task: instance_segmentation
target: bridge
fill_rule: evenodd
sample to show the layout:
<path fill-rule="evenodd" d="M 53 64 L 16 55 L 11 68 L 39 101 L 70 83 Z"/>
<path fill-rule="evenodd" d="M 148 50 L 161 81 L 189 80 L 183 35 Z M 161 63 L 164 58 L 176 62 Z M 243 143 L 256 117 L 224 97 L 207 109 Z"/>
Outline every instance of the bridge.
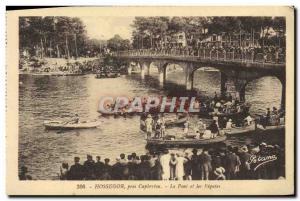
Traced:
<path fill-rule="evenodd" d="M 141 78 L 145 78 L 145 74 L 150 75 L 150 65 L 153 64 L 158 67 L 159 77 L 159 81 L 162 86 L 165 84 L 167 76 L 167 67 L 171 64 L 177 64 L 181 66 L 184 72 L 185 80 L 185 86 L 187 90 L 193 90 L 194 72 L 200 68 L 211 67 L 221 71 L 221 93 L 226 95 L 226 84 L 229 80 L 234 83 L 236 94 L 238 99 L 245 102 L 245 89 L 248 83 L 256 79 L 266 76 L 274 76 L 278 78 L 282 85 L 282 95 L 281 106 L 285 106 L 285 73 L 286 71 L 285 56 L 277 53 L 269 53 L 267 54 L 250 52 L 220 51 L 216 50 L 200 49 L 197 51 L 184 51 L 170 50 L 168 51 L 143 49 L 141 50 L 136 50 L 122 51 L 114 53 L 115 56 L 123 60 L 127 63 L 128 74 L 131 74 L 132 68 L 132 62 L 138 67 L 140 68 Z"/>

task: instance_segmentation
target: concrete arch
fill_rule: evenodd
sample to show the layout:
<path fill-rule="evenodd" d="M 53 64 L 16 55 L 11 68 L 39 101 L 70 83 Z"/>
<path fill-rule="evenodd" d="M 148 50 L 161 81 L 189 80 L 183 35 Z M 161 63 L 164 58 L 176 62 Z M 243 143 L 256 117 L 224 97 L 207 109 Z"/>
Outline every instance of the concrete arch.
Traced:
<path fill-rule="evenodd" d="M 186 71 L 185 66 L 182 65 L 182 64 L 170 62 L 171 63 L 167 63 L 163 66 L 164 76 L 165 83 L 166 81 L 175 83 L 180 85 L 184 85 L 185 84 L 185 80 L 186 74 L 185 76 Z"/>
<path fill-rule="evenodd" d="M 219 69 L 214 67 L 197 66 L 193 69 L 192 74 L 192 81 L 193 85 L 192 87 L 195 91 L 199 90 L 203 92 L 207 95 L 209 96 L 213 96 L 215 92 L 220 93 L 225 93 L 226 91 L 226 84 L 227 78 L 226 74 L 223 74 Z M 209 89 L 206 87 L 210 85 Z"/>

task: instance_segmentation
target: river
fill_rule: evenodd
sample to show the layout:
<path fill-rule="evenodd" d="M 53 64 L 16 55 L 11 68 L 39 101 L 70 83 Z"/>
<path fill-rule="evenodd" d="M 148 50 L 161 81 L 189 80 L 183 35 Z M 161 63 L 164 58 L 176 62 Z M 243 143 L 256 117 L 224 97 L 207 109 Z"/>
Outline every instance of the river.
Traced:
<path fill-rule="evenodd" d="M 74 156 L 79 156 L 81 161 L 85 160 L 86 154 L 90 154 L 94 156 L 99 155 L 103 158 L 110 158 L 114 163 L 114 159 L 121 153 L 128 154 L 134 152 L 141 154 L 146 153 L 144 135 L 139 129 L 139 117 L 125 118 L 107 118 L 99 117 L 97 110 L 98 102 L 101 96 L 109 95 L 112 96 L 126 96 L 165 95 L 173 91 L 180 91 L 184 88 L 173 83 L 181 84 L 183 79 L 179 72 L 177 73 L 169 73 L 167 86 L 170 90 L 164 90 L 158 85 L 157 76 L 147 77 L 143 81 L 138 74 L 112 79 L 95 79 L 93 75 L 63 77 L 30 75 L 20 75 L 19 98 L 19 167 L 24 165 L 28 167 L 30 175 L 35 179 L 57 179 L 60 164 L 65 161 L 72 165 Z M 265 77 L 250 83 L 246 89 L 246 100 L 252 104 L 251 113 L 262 113 L 264 108 L 274 106 L 279 107 L 281 96 L 281 84 L 276 78 L 270 77 Z M 66 119 L 72 117 L 76 112 L 82 120 L 101 119 L 102 123 L 99 129 L 91 129 L 76 131 L 46 131 L 43 126 L 43 121 L 57 119 Z M 198 88 L 202 95 L 209 96 L 219 91 L 220 85 L 219 72 L 210 72 L 196 71 L 194 84 L 195 88 Z M 250 140 L 251 142 L 251 137 L 237 137 L 227 140 L 232 144 L 242 144 Z"/>

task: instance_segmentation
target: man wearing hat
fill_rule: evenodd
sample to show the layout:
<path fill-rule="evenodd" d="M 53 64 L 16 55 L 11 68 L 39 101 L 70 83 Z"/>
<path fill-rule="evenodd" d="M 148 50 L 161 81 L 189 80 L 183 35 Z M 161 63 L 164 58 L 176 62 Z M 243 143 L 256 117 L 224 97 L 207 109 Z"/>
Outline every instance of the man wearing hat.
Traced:
<path fill-rule="evenodd" d="M 92 156 L 91 155 L 87 155 L 87 160 L 85 161 L 83 167 L 84 165 L 85 173 L 85 178 L 86 180 L 90 180 L 95 179 L 95 161 L 94 161 Z"/>
<path fill-rule="evenodd" d="M 69 171 L 67 179 L 68 178 L 70 180 L 82 180 L 84 177 L 84 170 L 83 166 L 79 163 L 80 159 L 79 157 L 74 157 L 74 165 L 72 165 Z"/>
<path fill-rule="evenodd" d="M 192 180 L 200 180 L 201 178 L 200 160 L 198 154 L 197 155 L 198 151 L 197 149 L 193 149 L 192 151 L 193 155 L 191 156 L 190 165 L 191 163 Z"/>
<path fill-rule="evenodd" d="M 240 173 L 241 179 L 250 179 L 251 175 L 250 174 L 251 167 L 250 169 L 250 163 L 249 165 L 251 154 L 249 154 L 249 151 L 247 146 L 245 145 L 240 148 L 240 162 L 241 160 Z"/>

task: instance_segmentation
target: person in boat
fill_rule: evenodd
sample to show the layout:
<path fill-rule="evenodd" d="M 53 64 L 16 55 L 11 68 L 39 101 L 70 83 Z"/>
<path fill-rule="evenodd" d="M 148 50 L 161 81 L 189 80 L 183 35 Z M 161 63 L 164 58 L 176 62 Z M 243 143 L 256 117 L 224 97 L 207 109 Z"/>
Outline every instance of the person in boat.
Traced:
<path fill-rule="evenodd" d="M 222 119 L 222 116 L 220 120 L 219 121 L 219 128 L 222 129 L 226 128 L 226 125 L 228 120 L 226 116 L 225 115 Z"/>
<path fill-rule="evenodd" d="M 266 115 L 266 126 L 270 124 L 271 114 L 270 108 L 267 108 Z"/>
<path fill-rule="evenodd" d="M 69 169 L 69 167 L 68 163 L 64 162 L 64 164 L 63 162 L 60 168 L 60 180 L 67 180 L 68 173 Z"/>
<path fill-rule="evenodd" d="M 157 121 L 157 125 L 159 125 L 159 135 L 160 133 L 159 137 L 162 138 L 165 136 L 165 130 L 166 126 L 165 125 L 165 121 L 164 114 L 162 114 Z"/>
<path fill-rule="evenodd" d="M 249 114 L 244 120 L 245 120 L 246 124 L 246 126 L 250 126 L 254 120 Z"/>
<path fill-rule="evenodd" d="M 273 107 L 272 114 L 274 115 L 278 115 L 278 111 L 276 107 Z"/>
<path fill-rule="evenodd" d="M 66 123 L 74 124 L 78 124 L 80 119 L 79 120 L 79 115 L 78 114 L 74 114 L 76 115 L 71 119 L 72 120 Z"/>
<path fill-rule="evenodd" d="M 183 130 L 184 136 L 188 135 L 189 129 L 189 120 L 185 120 L 187 121 L 184 123 L 184 132 Z"/>
<path fill-rule="evenodd" d="M 85 171 L 83 166 L 78 162 L 80 162 L 80 158 L 78 157 L 74 157 L 74 165 L 71 166 L 69 171 L 68 174 L 68 180 L 82 180 L 84 177 L 84 171 Z"/>
<path fill-rule="evenodd" d="M 233 105 L 232 106 L 232 101 L 230 101 L 228 100 L 225 104 L 224 102 L 225 109 L 225 113 L 228 113 L 226 114 L 231 113 L 231 109 Z"/>
<path fill-rule="evenodd" d="M 230 129 L 234 127 L 232 122 L 232 118 L 231 120 L 230 118 L 226 124 L 226 129 Z"/>
<path fill-rule="evenodd" d="M 214 115 L 212 119 L 216 122 L 216 123 L 219 128 L 219 117 L 216 115 Z"/>
<path fill-rule="evenodd" d="M 219 128 L 217 124 L 217 122 L 218 121 L 214 120 L 213 121 L 209 127 L 209 131 L 210 130 L 212 135 L 211 136 L 212 138 L 216 138 L 219 132 Z"/>
<path fill-rule="evenodd" d="M 152 118 L 151 114 L 148 114 L 146 119 L 145 121 L 147 136 L 148 139 L 151 138 L 152 130 L 154 122 L 154 120 Z"/>
<path fill-rule="evenodd" d="M 217 93 L 216 91 L 213 99 L 215 102 L 219 101 L 219 98 Z"/>
<path fill-rule="evenodd" d="M 199 132 L 204 131 L 206 128 L 206 124 L 203 123 L 202 119 L 199 119 L 197 123 L 197 125 Z"/>

